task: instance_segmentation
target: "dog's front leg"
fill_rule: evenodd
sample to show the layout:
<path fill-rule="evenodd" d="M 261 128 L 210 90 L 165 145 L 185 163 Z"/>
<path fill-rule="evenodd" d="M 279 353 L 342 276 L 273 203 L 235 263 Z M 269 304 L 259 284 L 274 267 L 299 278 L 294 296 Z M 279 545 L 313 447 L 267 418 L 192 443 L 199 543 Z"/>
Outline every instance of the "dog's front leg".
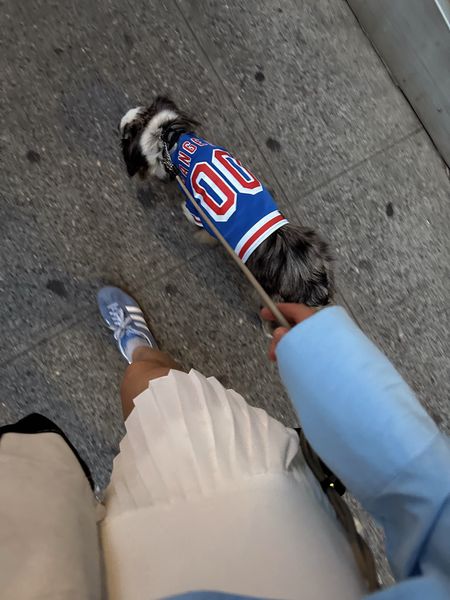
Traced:
<path fill-rule="evenodd" d="M 205 230 L 200 222 L 195 219 L 193 215 L 189 210 L 186 205 L 186 201 L 183 201 L 182 205 L 182 209 L 185 216 L 188 221 L 196 226 L 197 230 L 194 234 L 195 239 L 199 243 L 211 246 L 215 246 L 218 241 Z"/>
<path fill-rule="evenodd" d="M 194 216 L 187 207 L 186 202 L 187 201 L 183 201 L 181 205 L 182 210 L 186 218 L 190 223 L 195 225 L 198 227 L 202 227 L 202 225 L 195 220 Z"/>
<path fill-rule="evenodd" d="M 204 229 L 202 228 L 195 232 L 194 235 L 196 242 L 213 247 L 217 245 L 218 244 L 218 240 L 211 235 Z"/>

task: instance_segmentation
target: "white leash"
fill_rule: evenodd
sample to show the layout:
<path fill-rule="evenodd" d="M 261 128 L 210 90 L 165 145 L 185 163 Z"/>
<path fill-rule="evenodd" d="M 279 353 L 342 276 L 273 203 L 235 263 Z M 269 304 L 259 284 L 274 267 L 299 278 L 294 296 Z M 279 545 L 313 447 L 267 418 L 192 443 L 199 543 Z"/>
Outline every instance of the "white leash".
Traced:
<path fill-rule="evenodd" d="M 375 562 L 370 548 L 357 531 L 353 517 L 344 499 L 337 492 L 333 482 L 323 468 L 323 463 L 309 443 L 302 432 L 300 436 L 300 445 L 306 462 L 321 486 L 329 501 L 333 507 L 337 517 L 343 528 L 353 553 L 356 562 L 370 592 L 376 591 L 380 587 L 378 581 Z M 196 210 L 243 273 L 264 304 L 272 313 L 281 326 L 290 330 L 291 326 L 270 297 L 245 264 L 235 252 L 219 231 L 212 221 L 190 192 L 180 176 L 177 168 L 172 162 L 166 141 L 161 139 L 163 146 L 163 164 L 167 171 L 175 177 L 179 185 Z"/>

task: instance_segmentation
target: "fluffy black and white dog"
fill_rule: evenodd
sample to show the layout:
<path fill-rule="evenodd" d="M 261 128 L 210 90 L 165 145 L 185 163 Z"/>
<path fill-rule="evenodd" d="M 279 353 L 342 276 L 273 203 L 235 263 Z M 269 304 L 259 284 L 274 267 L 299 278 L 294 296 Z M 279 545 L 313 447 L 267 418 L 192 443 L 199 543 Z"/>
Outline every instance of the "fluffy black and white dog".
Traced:
<path fill-rule="evenodd" d="M 168 98 L 158 97 L 149 108 L 141 107 L 130 109 L 121 120 L 120 127 L 122 152 L 129 176 L 139 175 L 142 179 L 152 176 L 164 181 L 172 179 L 164 165 L 162 148 L 165 143 L 174 162 L 178 167 L 188 186 L 218 225 L 225 227 L 222 234 L 241 256 L 268 294 L 276 301 L 304 303 L 311 306 L 322 306 L 330 303 L 334 291 L 331 256 L 327 245 L 313 229 L 288 223 L 280 214 L 266 188 L 246 169 L 223 148 L 214 146 L 194 133 L 198 123 L 183 112 Z M 200 226 L 204 226 L 189 201 L 182 206 L 189 220 Z M 263 205 L 267 206 L 264 213 L 249 221 L 251 211 L 258 213 Z"/>

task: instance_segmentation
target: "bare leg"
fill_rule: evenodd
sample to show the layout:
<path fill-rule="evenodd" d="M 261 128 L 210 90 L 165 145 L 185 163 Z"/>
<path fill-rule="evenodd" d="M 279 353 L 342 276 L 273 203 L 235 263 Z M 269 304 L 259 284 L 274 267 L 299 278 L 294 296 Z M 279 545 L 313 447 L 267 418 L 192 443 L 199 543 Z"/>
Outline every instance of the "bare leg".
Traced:
<path fill-rule="evenodd" d="M 142 346 L 135 350 L 132 357 L 132 362 L 127 368 L 124 375 L 121 386 L 121 396 L 123 415 L 125 420 L 134 408 L 134 399 L 148 387 L 149 381 L 167 375 L 171 369 L 182 371 L 182 368 L 168 355 L 160 350 Z"/>

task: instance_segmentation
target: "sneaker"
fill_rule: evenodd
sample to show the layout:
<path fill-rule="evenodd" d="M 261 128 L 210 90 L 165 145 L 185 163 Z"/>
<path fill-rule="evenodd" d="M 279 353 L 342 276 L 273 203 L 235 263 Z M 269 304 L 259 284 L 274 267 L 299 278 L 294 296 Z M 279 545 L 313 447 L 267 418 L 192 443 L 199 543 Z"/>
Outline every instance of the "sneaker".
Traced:
<path fill-rule="evenodd" d="M 120 352 L 130 364 L 132 361 L 132 354 L 137 347 L 142 346 L 157 348 L 157 344 L 150 331 L 147 325 L 142 311 L 136 301 L 122 290 L 116 287 L 109 286 L 103 288 L 98 292 L 97 299 L 100 312 L 109 329 L 114 332 L 114 337 L 117 342 Z"/>

